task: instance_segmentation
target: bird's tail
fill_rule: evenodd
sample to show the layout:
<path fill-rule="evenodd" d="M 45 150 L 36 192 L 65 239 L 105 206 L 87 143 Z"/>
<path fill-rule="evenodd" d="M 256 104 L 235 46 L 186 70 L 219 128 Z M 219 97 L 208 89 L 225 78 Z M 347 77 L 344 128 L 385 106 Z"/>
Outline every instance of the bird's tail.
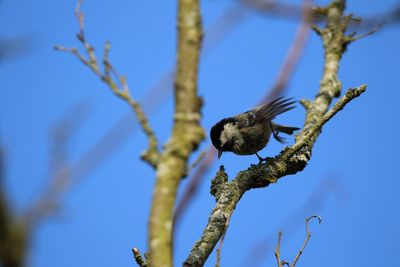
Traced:
<path fill-rule="evenodd" d="M 274 137 L 278 142 L 283 143 L 285 142 L 285 139 L 279 136 L 279 132 L 280 134 L 281 132 L 286 134 L 291 135 L 296 131 L 300 129 L 301 128 L 296 127 L 286 126 L 281 125 L 271 122 L 271 129 Z"/>
<path fill-rule="evenodd" d="M 281 125 L 274 123 L 272 123 L 272 126 L 273 130 L 280 132 L 282 132 L 289 135 L 292 135 L 294 132 L 295 131 L 299 130 L 301 128 L 288 126 Z"/>

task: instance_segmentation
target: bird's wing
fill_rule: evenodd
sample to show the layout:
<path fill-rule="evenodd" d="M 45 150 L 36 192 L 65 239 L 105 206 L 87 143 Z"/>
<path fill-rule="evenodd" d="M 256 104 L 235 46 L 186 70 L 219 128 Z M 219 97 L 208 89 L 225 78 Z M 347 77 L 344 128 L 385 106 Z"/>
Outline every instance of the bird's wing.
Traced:
<path fill-rule="evenodd" d="M 235 116 L 234 118 L 236 119 L 236 125 L 237 125 L 239 129 L 252 126 L 257 122 L 256 113 L 252 110 L 245 112 Z"/>
<path fill-rule="evenodd" d="M 277 116 L 294 108 L 296 106 L 292 105 L 297 101 L 292 101 L 292 98 L 286 98 L 280 97 L 271 102 L 268 103 L 258 107 L 253 110 L 254 115 L 255 113 L 256 120 L 263 121 L 271 121 Z"/>

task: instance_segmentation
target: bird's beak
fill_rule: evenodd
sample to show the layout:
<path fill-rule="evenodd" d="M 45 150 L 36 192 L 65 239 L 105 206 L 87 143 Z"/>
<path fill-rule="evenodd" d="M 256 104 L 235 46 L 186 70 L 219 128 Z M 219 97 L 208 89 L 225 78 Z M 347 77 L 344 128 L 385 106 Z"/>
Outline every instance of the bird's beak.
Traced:
<path fill-rule="evenodd" d="M 222 150 L 218 150 L 218 160 L 220 158 L 223 152 Z"/>

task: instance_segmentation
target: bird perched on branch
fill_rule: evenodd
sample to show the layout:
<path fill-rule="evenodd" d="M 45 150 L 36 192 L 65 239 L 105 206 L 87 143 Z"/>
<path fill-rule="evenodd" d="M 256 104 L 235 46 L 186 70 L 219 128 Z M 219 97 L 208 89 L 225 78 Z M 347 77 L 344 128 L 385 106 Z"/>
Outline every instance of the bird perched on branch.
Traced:
<path fill-rule="evenodd" d="M 260 162 L 261 163 L 267 159 L 259 156 L 257 152 L 264 148 L 267 144 L 271 135 L 279 142 L 283 144 L 284 140 L 278 133 L 283 133 L 291 135 L 295 131 L 301 128 L 280 125 L 273 122 L 272 120 L 276 118 L 277 116 L 294 108 L 296 106 L 292 105 L 297 101 L 292 101 L 292 98 L 286 98 L 280 97 L 271 102 L 259 106 L 251 110 L 232 117 L 224 118 L 213 126 L 210 131 L 211 140 L 214 146 L 218 151 L 218 157 L 219 159 L 224 151 L 229 151 L 239 155 L 249 155 L 256 154 Z"/>

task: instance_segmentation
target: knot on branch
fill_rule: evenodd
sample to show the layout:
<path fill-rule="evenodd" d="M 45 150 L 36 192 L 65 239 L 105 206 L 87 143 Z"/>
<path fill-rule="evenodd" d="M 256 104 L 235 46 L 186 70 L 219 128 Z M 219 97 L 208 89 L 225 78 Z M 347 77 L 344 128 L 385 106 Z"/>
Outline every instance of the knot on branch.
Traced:
<path fill-rule="evenodd" d="M 141 156 L 141 159 L 148 163 L 154 168 L 156 168 L 160 159 L 160 155 L 157 150 L 150 150 L 150 149 L 142 152 L 140 156 Z"/>
<path fill-rule="evenodd" d="M 305 99 L 301 99 L 299 102 L 304 108 L 307 112 L 311 107 L 312 103 L 310 100 Z"/>
<path fill-rule="evenodd" d="M 211 183 L 210 194 L 214 196 L 216 198 L 217 202 L 218 200 L 221 195 L 222 190 L 224 185 L 226 184 L 228 180 L 228 176 L 226 173 L 223 165 L 221 165 L 219 170 L 216 175 L 212 180 Z"/>

